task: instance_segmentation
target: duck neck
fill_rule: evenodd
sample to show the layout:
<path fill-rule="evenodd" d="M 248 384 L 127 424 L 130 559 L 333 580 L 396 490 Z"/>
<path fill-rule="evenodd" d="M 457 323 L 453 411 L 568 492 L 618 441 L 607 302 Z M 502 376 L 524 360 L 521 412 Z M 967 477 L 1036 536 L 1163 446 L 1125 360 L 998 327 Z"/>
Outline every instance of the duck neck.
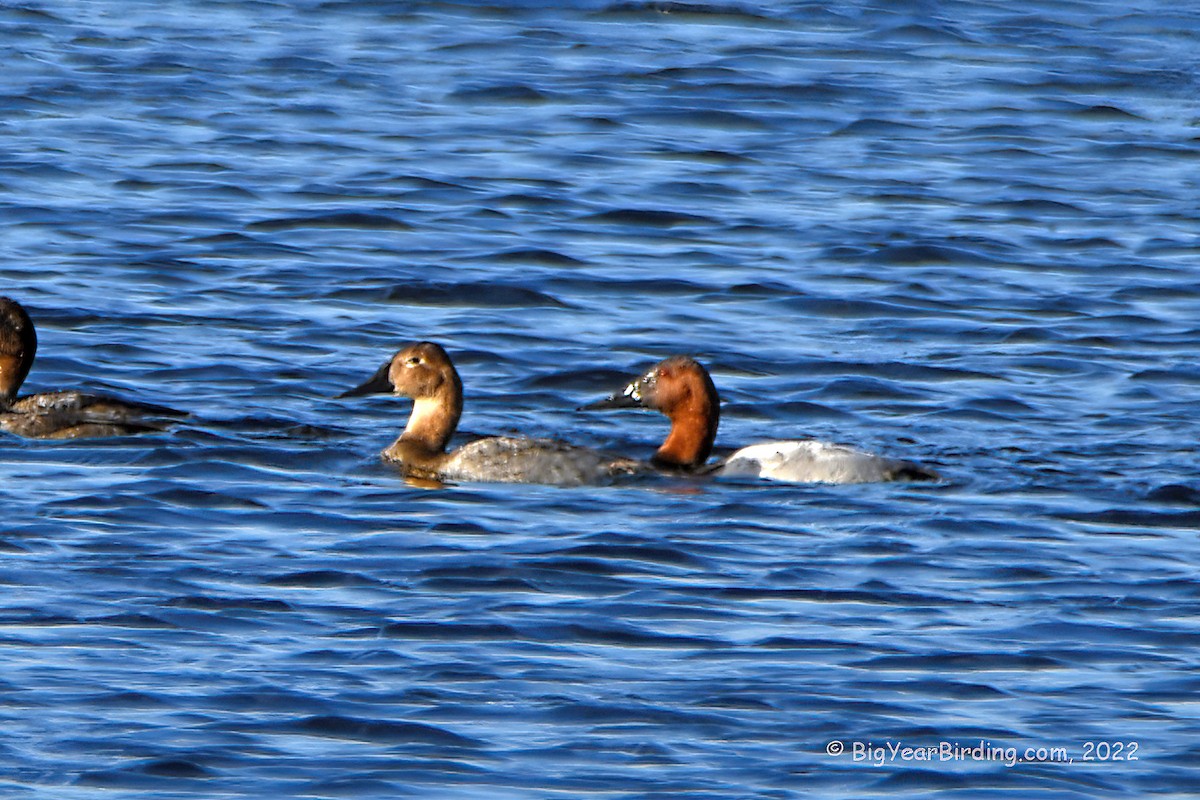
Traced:
<path fill-rule="evenodd" d="M 28 366 L 20 357 L 7 355 L 0 355 L 0 410 L 7 409 L 15 400 L 20 386 L 23 382 L 25 376 L 28 371 Z"/>
<path fill-rule="evenodd" d="M 703 465 L 711 453 L 719 421 L 719 407 L 713 399 L 696 392 L 670 414 L 671 430 L 653 458 L 656 465 L 673 469 L 694 470 Z"/>
<path fill-rule="evenodd" d="M 462 412 L 462 401 L 461 392 L 440 391 L 436 396 L 414 399 L 414 406 L 406 426 L 398 441 L 410 447 L 415 446 L 436 453 L 443 452 L 454 432 Z M 443 389 L 452 389 L 452 386 L 447 386 Z"/>

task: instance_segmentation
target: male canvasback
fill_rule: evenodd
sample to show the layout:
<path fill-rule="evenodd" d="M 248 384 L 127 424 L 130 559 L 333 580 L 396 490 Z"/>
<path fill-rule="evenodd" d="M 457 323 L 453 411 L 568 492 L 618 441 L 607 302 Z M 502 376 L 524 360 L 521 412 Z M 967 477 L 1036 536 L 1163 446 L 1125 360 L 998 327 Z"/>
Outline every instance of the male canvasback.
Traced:
<path fill-rule="evenodd" d="M 116 436 L 163 430 L 169 418 L 184 416 L 181 412 L 157 405 L 125 401 L 106 396 L 70 391 L 49 392 L 17 397 L 17 393 L 30 370 L 36 354 L 37 340 L 32 320 L 20 304 L 6 297 L 0 297 L 0 430 L 24 437 L 64 439 Z"/>
<path fill-rule="evenodd" d="M 719 418 L 719 395 L 706 369 L 689 356 L 675 355 L 664 360 L 627 385 L 623 391 L 584 407 L 594 409 L 639 407 L 659 411 L 671 420 L 670 432 L 650 461 L 655 467 L 671 471 L 712 473 L 730 476 L 755 476 L 791 482 L 855 483 L 889 481 L 939 480 L 937 473 L 918 464 L 871 454 L 840 445 L 812 440 L 775 441 L 744 447 L 712 467 L 705 465 L 714 444 Z"/>
<path fill-rule="evenodd" d="M 382 454 L 384 459 L 399 464 L 408 477 L 444 481 L 524 483 L 567 485 L 598 483 L 615 476 L 643 471 L 645 466 L 634 460 L 617 457 L 552 439 L 535 438 L 490 437 L 470 442 L 449 453 L 444 451 L 463 413 L 462 382 L 449 356 L 441 346 L 430 342 L 420 342 L 403 347 L 365 383 L 340 395 L 345 397 L 388 392 L 414 400 L 413 408 L 403 433 Z"/>

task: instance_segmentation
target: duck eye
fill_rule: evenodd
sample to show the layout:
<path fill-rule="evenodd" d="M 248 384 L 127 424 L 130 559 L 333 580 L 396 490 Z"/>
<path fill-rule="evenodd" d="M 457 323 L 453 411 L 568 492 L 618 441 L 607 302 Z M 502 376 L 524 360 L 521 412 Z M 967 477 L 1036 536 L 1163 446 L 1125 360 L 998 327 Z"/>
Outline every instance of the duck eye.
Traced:
<path fill-rule="evenodd" d="M 405 365 L 411 367 L 419 365 L 421 362 L 421 358 L 418 356 L 414 356 L 407 358 Z"/>

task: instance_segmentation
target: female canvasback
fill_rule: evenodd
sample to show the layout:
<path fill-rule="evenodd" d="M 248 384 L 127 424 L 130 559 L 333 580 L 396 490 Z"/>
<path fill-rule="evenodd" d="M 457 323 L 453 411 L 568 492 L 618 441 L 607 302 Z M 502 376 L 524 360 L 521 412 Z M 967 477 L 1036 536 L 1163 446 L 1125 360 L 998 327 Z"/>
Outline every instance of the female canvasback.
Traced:
<path fill-rule="evenodd" d="M 706 466 L 716 435 L 719 418 L 719 395 L 706 369 L 689 356 L 677 355 L 667 358 L 627 385 L 623 391 L 584 407 L 594 409 L 639 407 L 659 411 L 671 420 L 670 432 L 651 460 L 657 468 L 674 471 L 714 473 L 731 476 L 755 476 L 791 482 L 854 483 L 888 481 L 939 480 L 935 472 L 917 464 L 870 454 L 840 445 L 812 440 L 775 441 L 744 447 L 713 466 Z"/>
<path fill-rule="evenodd" d="M 441 481 L 491 482 L 573 485 L 601 482 L 615 476 L 643 471 L 645 466 L 634 460 L 617 457 L 551 439 L 537 438 L 490 437 L 470 442 L 449 453 L 444 451 L 457 426 L 463 409 L 462 382 L 449 356 L 441 346 L 430 342 L 420 342 L 403 347 L 365 383 L 340 395 L 345 397 L 388 392 L 414 400 L 408 423 L 399 438 L 382 453 L 384 459 L 399 464 L 408 477 Z"/>
<path fill-rule="evenodd" d="M 0 297 L 0 430 L 24 437 L 65 439 L 115 436 L 163 430 L 169 418 L 186 416 L 180 412 L 157 405 L 124 401 L 101 395 L 87 394 L 76 391 L 62 391 L 34 394 L 18 398 L 17 393 L 30 370 L 37 350 L 37 340 L 32 320 L 20 304 L 6 297 Z"/>

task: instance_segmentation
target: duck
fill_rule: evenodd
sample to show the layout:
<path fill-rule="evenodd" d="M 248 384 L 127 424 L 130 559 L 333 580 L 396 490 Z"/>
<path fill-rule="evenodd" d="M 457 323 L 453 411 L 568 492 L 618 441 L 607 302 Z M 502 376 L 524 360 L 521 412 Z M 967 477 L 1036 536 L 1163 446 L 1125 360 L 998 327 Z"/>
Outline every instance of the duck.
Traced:
<path fill-rule="evenodd" d="M 32 319 L 19 302 L 7 297 L 0 297 L 0 430 L 20 437 L 46 439 L 71 439 L 120 436 L 164 430 L 174 420 L 187 415 L 164 406 L 122 400 L 108 396 L 71 390 L 40 393 L 18 397 L 18 393 L 33 364 L 37 349 L 37 337 Z"/>
<path fill-rule="evenodd" d="M 463 391 L 461 379 L 447 351 L 435 342 L 421 341 L 401 347 L 368 381 L 339 395 L 343 398 L 386 392 L 413 400 L 413 407 L 403 433 L 381 453 L 384 460 L 400 467 L 406 478 L 435 483 L 482 482 L 546 484 L 563 486 L 604 483 L 620 476 L 647 472 L 645 465 L 637 460 L 615 456 L 555 439 L 495 436 L 478 439 L 446 452 L 463 411 Z"/>
<path fill-rule="evenodd" d="M 789 440 L 765 442 L 741 448 L 715 464 L 707 463 L 716 438 L 719 420 L 719 395 L 707 370 L 695 359 L 686 355 L 673 355 L 663 360 L 610 396 L 582 407 L 581 410 L 636 408 L 655 410 L 668 417 L 672 427 L 650 461 L 654 468 L 665 472 L 707 474 L 734 477 L 756 477 L 786 482 L 844 484 L 893 481 L 936 481 L 941 479 L 935 471 L 913 462 L 876 455 L 838 444 L 815 440 Z"/>

